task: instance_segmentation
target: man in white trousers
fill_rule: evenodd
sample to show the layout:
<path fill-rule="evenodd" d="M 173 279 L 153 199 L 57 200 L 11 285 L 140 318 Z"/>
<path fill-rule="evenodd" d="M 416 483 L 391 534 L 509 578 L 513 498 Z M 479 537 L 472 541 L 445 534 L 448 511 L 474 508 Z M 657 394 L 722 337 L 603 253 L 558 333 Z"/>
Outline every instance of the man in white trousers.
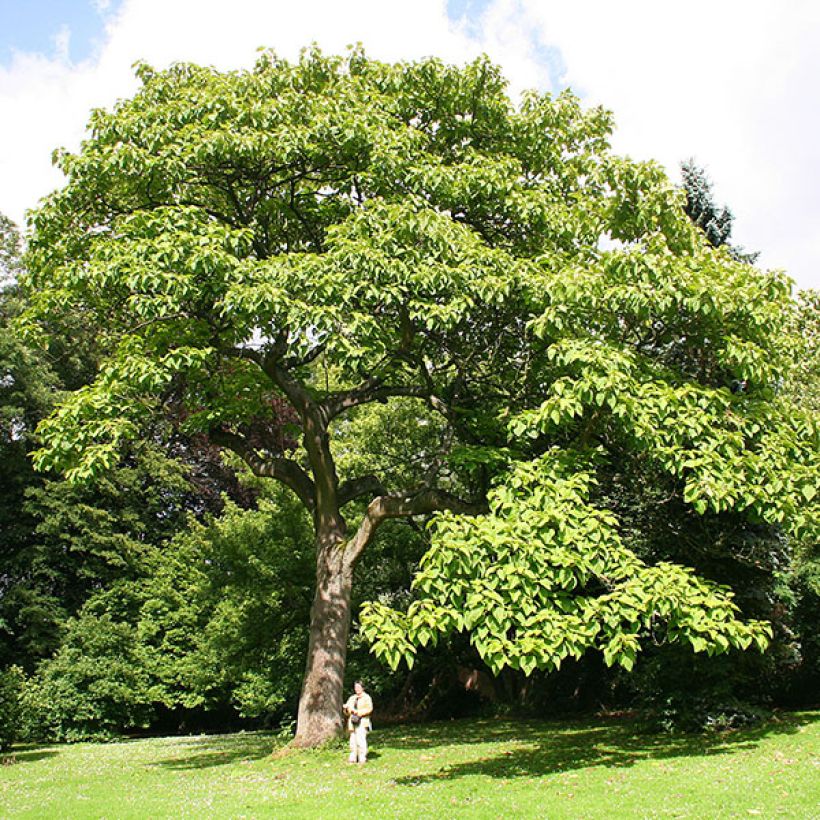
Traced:
<path fill-rule="evenodd" d="M 371 728 L 370 716 L 373 710 L 372 698 L 365 692 L 362 681 L 355 681 L 354 686 L 354 692 L 344 705 L 344 712 L 347 717 L 347 729 L 350 740 L 350 751 L 349 762 L 363 764 L 367 762 L 367 753 L 368 749 L 367 734 Z"/>

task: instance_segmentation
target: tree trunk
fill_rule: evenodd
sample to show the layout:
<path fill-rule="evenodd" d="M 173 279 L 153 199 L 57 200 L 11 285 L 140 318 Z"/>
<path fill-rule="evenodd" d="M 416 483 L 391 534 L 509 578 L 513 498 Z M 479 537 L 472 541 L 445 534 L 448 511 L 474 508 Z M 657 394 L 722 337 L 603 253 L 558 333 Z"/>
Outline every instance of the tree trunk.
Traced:
<path fill-rule="evenodd" d="M 343 538 L 338 533 L 319 538 L 317 549 L 316 587 L 311 612 L 308 653 L 298 712 L 297 731 L 292 745 L 300 747 L 312 747 L 321 745 L 336 737 L 342 730 L 343 687 L 347 645 L 351 614 L 350 610 L 353 567 L 345 554 Z"/>

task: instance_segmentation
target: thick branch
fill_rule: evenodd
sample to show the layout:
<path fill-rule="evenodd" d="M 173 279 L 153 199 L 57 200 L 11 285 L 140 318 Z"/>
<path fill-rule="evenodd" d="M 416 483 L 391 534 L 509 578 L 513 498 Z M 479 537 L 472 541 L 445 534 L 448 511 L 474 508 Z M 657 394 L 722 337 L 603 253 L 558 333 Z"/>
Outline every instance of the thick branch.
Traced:
<path fill-rule="evenodd" d="M 338 495 L 338 479 L 334 460 L 330 447 L 328 432 L 329 418 L 323 405 L 316 402 L 307 387 L 289 369 L 282 357 L 286 342 L 284 334 L 280 335 L 265 354 L 243 348 L 235 349 L 231 354 L 256 361 L 268 377 L 284 394 L 301 419 L 303 442 L 309 461 L 312 482 L 299 467 L 301 473 L 310 484 L 310 508 L 313 512 L 319 529 L 324 531 L 335 530 L 344 531 L 344 522 L 340 514 L 340 505 Z M 251 447 L 249 454 L 239 453 L 247 460 L 256 456 Z M 284 460 L 286 464 L 294 464 L 288 460 Z M 266 461 L 261 466 L 264 470 Z"/>
<path fill-rule="evenodd" d="M 302 415 L 303 425 L 303 444 L 307 453 L 315 486 L 316 516 L 317 525 L 320 529 L 344 531 L 345 525 L 340 513 L 340 506 L 338 492 L 338 478 L 327 430 L 327 424 L 320 411 L 309 400 Z"/>
<path fill-rule="evenodd" d="M 305 387 L 290 371 L 291 366 L 304 364 L 309 362 L 321 353 L 322 345 L 318 346 L 301 361 L 282 360 L 282 349 L 285 343 L 281 335 L 267 353 L 248 347 L 240 347 L 229 349 L 226 353 L 229 357 L 245 359 L 258 365 L 273 383 L 283 392 L 297 412 L 303 415 L 312 403 L 309 392 Z"/>
<path fill-rule="evenodd" d="M 446 491 L 432 488 L 413 495 L 380 496 L 371 502 L 368 512 L 382 520 L 393 518 L 427 514 L 438 511 L 448 510 L 465 515 L 474 515 L 486 512 L 487 508 L 485 504 L 466 501 Z"/>
<path fill-rule="evenodd" d="M 312 362 L 325 351 L 327 346 L 325 342 L 318 344 L 311 350 L 303 356 L 299 358 L 295 357 L 290 357 L 283 361 L 283 366 L 288 369 L 291 369 L 304 366 Z"/>
<path fill-rule="evenodd" d="M 259 455 L 253 446 L 241 435 L 221 430 L 211 430 L 208 437 L 214 444 L 228 449 L 240 456 L 257 476 L 273 478 L 283 483 L 294 491 L 308 510 L 313 511 L 315 504 L 315 491 L 314 484 L 306 473 L 295 461 L 282 457 L 266 459 Z"/>
<path fill-rule="evenodd" d="M 268 354 L 263 363 L 263 369 L 270 378 L 284 393 L 294 408 L 303 418 L 314 405 L 309 393 L 303 384 L 289 372 L 287 368 L 278 360 L 274 354 Z"/>
<path fill-rule="evenodd" d="M 227 350 L 225 354 L 233 358 L 239 358 L 251 361 L 262 367 L 263 361 L 263 357 L 259 351 L 248 347 L 240 347 Z"/>
<path fill-rule="evenodd" d="M 349 390 L 331 394 L 321 403 L 329 420 L 350 409 L 371 402 L 388 400 L 388 398 L 400 396 L 427 399 L 429 395 L 428 388 L 417 385 L 384 385 L 379 379 L 371 378 L 358 387 Z"/>
<path fill-rule="evenodd" d="M 392 518 L 401 518 L 427 514 L 439 511 L 448 510 L 467 515 L 476 515 L 487 511 L 486 504 L 465 501 L 446 491 L 435 489 L 428 489 L 413 495 L 378 496 L 372 500 L 355 536 L 347 543 L 346 559 L 351 565 L 356 562 L 383 522 Z"/>
<path fill-rule="evenodd" d="M 323 405 L 316 402 L 307 387 L 289 369 L 282 359 L 286 339 L 282 333 L 262 359 L 261 366 L 266 374 L 282 391 L 301 418 L 304 446 L 307 453 L 313 478 L 312 488 L 313 510 L 319 530 L 344 530 L 344 522 L 340 514 L 337 490 L 338 480 L 334 459 L 330 447 L 328 432 L 329 419 Z"/>
<path fill-rule="evenodd" d="M 381 495 L 384 491 L 380 480 L 374 475 L 367 475 L 352 479 L 347 481 L 340 485 L 338 492 L 339 506 L 342 507 L 354 500 L 363 496 L 374 496 Z"/>

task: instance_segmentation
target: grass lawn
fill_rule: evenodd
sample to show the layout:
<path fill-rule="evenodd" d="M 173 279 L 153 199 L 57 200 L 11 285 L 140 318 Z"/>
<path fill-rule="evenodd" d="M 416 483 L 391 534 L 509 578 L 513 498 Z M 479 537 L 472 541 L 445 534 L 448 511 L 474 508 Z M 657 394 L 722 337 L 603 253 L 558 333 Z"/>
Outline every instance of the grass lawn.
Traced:
<path fill-rule="evenodd" d="M 377 729 L 371 736 L 373 759 L 365 766 L 348 766 L 343 747 L 305 752 L 282 752 L 283 742 L 266 733 L 144 739 L 105 744 L 16 747 L 0 765 L 0 817 L 76 818 L 191 817 L 288 817 L 653 818 L 781 817 L 820 818 L 820 712 L 787 714 L 764 727 L 712 737 L 641 736 L 629 720 L 598 720 L 572 723 L 483 719 Z"/>

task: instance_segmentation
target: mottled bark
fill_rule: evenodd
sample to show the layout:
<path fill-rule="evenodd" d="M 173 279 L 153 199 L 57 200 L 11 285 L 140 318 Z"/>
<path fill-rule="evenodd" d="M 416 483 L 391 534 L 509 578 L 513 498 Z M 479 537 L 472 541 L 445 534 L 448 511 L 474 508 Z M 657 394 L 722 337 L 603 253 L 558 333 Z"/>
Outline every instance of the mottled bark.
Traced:
<path fill-rule="evenodd" d="M 299 705 L 296 735 L 293 742 L 296 746 L 310 747 L 323 744 L 335 737 L 342 729 L 342 700 L 348 636 L 351 616 L 350 607 L 352 586 L 353 564 L 346 552 L 346 525 L 340 509 L 339 483 L 328 435 L 326 418 L 321 409 L 306 402 L 303 417 L 304 444 L 311 467 L 315 491 L 314 519 L 316 530 L 316 585 L 311 613 L 307 661 Z"/>
<path fill-rule="evenodd" d="M 331 536 L 317 546 L 316 587 L 311 612 L 308 653 L 298 712 L 297 732 L 293 742 L 295 746 L 306 747 L 318 746 L 332 739 L 342 731 L 342 718 L 343 688 L 347 646 L 351 615 L 350 608 L 353 567 L 346 558 L 343 542 Z"/>

